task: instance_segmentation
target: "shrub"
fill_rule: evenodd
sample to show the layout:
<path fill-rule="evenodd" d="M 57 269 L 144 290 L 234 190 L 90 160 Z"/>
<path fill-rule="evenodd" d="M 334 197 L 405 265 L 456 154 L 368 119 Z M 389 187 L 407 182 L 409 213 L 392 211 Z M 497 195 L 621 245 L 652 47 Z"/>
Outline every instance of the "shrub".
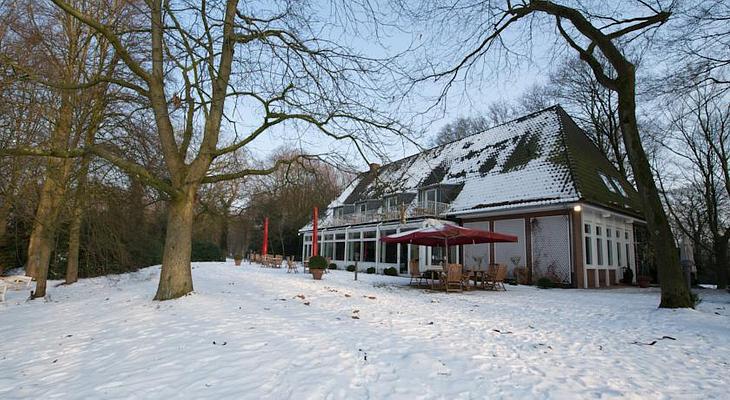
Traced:
<path fill-rule="evenodd" d="M 348 265 L 346 268 L 346 270 L 350 272 L 354 272 L 356 270 L 356 266 L 354 265 Z"/>
<path fill-rule="evenodd" d="M 369 267 L 366 269 L 366 273 L 369 274 L 374 274 L 376 272 L 376 268 L 374 267 Z"/>
<path fill-rule="evenodd" d="M 554 284 L 552 280 L 546 277 L 540 277 L 536 282 L 536 286 L 539 288 L 546 289 L 553 288 Z"/>
<path fill-rule="evenodd" d="M 337 268 L 337 267 L 336 263 L 330 263 L 328 267 L 328 269 L 332 270 L 336 270 Z"/>
<path fill-rule="evenodd" d="M 390 267 L 383 270 L 383 274 L 390 276 L 398 276 L 398 272 L 396 268 L 394 267 Z"/>
<path fill-rule="evenodd" d="M 327 265 L 327 261 L 324 257 L 320 256 L 316 255 L 318 256 L 312 256 L 309 260 L 309 264 L 308 264 L 310 269 L 326 269 Z"/>
<path fill-rule="evenodd" d="M 203 241 L 192 241 L 191 261 L 195 262 L 212 261 L 225 261 L 225 256 L 219 247 L 215 243 Z"/>

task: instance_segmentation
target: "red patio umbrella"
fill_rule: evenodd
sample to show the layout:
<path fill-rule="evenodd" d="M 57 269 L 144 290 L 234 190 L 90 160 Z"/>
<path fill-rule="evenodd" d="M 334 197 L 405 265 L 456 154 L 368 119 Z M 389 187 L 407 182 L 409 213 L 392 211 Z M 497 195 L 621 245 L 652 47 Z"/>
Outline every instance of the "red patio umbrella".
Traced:
<path fill-rule="evenodd" d="M 433 220 L 427 222 L 428 226 L 414 230 L 395 234 L 383 237 L 379 240 L 386 243 L 407 243 L 419 245 L 434 246 L 440 246 L 459 245 L 504 242 L 517 242 L 518 238 L 515 236 L 501 233 L 469 228 Z M 447 252 L 447 264 L 448 262 L 448 250 Z"/>

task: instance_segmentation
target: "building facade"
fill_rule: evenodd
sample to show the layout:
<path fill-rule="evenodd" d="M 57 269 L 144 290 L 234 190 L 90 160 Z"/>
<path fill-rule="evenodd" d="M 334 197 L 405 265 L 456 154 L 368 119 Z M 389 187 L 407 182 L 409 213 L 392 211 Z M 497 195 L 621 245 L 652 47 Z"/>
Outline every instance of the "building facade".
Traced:
<path fill-rule="evenodd" d="M 516 235 L 519 242 L 449 247 L 449 258 L 471 267 L 485 268 L 490 262 L 507 264 L 511 278 L 530 282 L 545 276 L 570 286 L 582 288 L 614 286 L 622 277 L 626 267 L 636 271 L 635 227 L 644 225 L 636 191 L 558 105 L 482 132 L 383 166 L 371 165 L 370 170 L 359 175 L 323 213 L 319 222 L 319 254 L 328 257 L 341 268 L 355 263 L 361 271 L 373 266 L 378 272 L 393 266 L 400 274 L 407 275 L 409 261 L 417 258 L 422 270 L 443 260 L 445 248 L 381 243 L 380 237 L 422 227 L 426 219 L 435 218 L 452 221 L 464 226 Z M 300 229 L 303 240 L 302 258 L 309 258 L 312 250 L 312 225 Z"/>

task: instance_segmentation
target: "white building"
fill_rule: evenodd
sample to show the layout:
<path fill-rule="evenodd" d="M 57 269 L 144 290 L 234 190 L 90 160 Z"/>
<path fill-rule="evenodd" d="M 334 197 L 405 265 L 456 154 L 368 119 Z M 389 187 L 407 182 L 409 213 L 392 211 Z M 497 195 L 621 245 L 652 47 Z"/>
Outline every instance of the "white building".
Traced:
<path fill-rule="evenodd" d="M 322 214 L 319 224 L 320 255 L 328 257 L 341 268 L 356 262 L 361 270 L 374 266 L 378 272 L 393 266 L 402 274 L 408 274 L 408 261 L 417 257 L 421 266 L 438 263 L 443 257 L 443 249 L 422 246 L 385 244 L 377 240 L 382 236 L 420 227 L 426 218 L 439 218 L 454 221 L 462 225 L 516 235 L 519 242 L 452 247 L 449 259 L 458 259 L 463 265 L 484 267 L 489 263 L 503 263 L 509 266 L 511 277 L 533 280 L 546 275 L 575 287 L 602 287 L 616 284 L 622 277 L 624 267 L 632 268 L 636 277 L 635 228 L 644 226 L 636 192 L 562 108 L 555 106 L 482 132 L 383 166 L 373 164 L 369 171 L 360 174 Z M 302 257 L 309 258 L 312 247 L 312 225 L 300 229 L 303 240 Z"/>

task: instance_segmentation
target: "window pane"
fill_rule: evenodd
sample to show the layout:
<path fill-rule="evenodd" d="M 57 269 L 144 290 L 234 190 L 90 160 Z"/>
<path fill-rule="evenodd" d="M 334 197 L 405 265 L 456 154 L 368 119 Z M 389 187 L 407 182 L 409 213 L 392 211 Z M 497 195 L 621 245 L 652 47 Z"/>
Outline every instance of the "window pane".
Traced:
<path fill-rule="evenodd" d="M 360 249 L 362 244 L 358 241 L 354 242 L 349 242 L 348 245 L 348 261 L 360 261 L 359 258 L 361 257 L 361 253 Z M 358 259 L 355 258 L 357 257 Z"/>
<path fill-rule="evenodd" d="M 344 240 L 345 238 L 345 234 L 343 233 L 339 233 L 337 234 L 336 235 L 336 240 Z"/>
<path fill-rule="evenodd" d="M 397 263 L 397 244 L 389 244 L 381 243 L 382 253 L 384 257 L 381 261 L 388 263 Z"/>
<path fill-rule="evenodd" d="M 365 231 L 367 232 L 363 232 L 363 237 L 366 238 L 373 238 L 373 240 L 376 236 L 376 232 L 374 231 Z"/>
<path fill-rule="evenodd" d="M 599 236 L 602 234 L 602 230 L 600 226 L 596 226 L 595 229 L 596 235 L 600 235 Z"/>
<path fill-rule="evenodd" d="M 590 234 L 591 232 L 591 225 L 589 224 L 584 224 L 584 231 L 586 234 Z"/>
<path fill-rule="evenodd" d="M 596 247 L 597 265 L 603 265 L 603 254 L 602 239 L 598 238 L 596 238 Z"/>
<path fill-rule="evenodd" d="M 609 266 L 613 266 L 613 244 L 611 240 L 607 240 L 607 258 L 608 264 Z M 607 231 L 610 232 L 610 231 L 611 230 Z"/>
<path fill-rule="evenodd" d="M 351 239 L 360 239 L 361 232 L 352 232 L 348 234 L 348 238 Z"/>
<path fill-rule="evenodd" d="M 593 264 L 592 263 L 592 246 L 590 237 L 586 237 L 585 240 L 585 261 L 587 265 Z"/>
<path fill-rule="evenodd" d="M 374 241 L 365 241 L 363 244 L 363 253 L 362 257 L 363 261 L 369 262 L 373 262 L 375 261 L 376 249 L 376 242 Z"/>
<path fill-rule="evenodd" d="M 344 255 L 345 243 L 343 242 L 337 242 L 335 246 L 335 259 L 339 261 L 344 261 Z"/>
<path fill-rule="evenodd" d="M 617 265 L 619 266 L 623 266 L 622 259 L 621 244 L 617 242 L 616 245 L 616 251 Z"/>

